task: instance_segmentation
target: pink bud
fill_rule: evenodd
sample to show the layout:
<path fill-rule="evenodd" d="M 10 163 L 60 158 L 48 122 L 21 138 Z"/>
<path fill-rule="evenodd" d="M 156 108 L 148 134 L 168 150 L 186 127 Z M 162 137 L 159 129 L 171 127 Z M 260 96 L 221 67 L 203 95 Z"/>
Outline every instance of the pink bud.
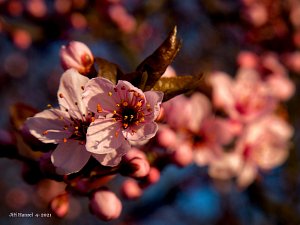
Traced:
<path fill-rule="evenodd" d="M 128 176 L 136 178 L 139 178 L 147 176 L 149 172 L 150 168 L 149 162 L 148 162 L 144 153 L 137 149 L 133 148 L 123 157 L 123 161 L 124 163 L 121 169 L 122 170 L 121 173 Z"/>
<path fill-rule="evenodd" d="M 97 191 L 93 193 L 92 197 L 91 197 L 89 206 L 92 213 L 102 220 L 108 221 L 111 220 L 118 218 L 121 213 L 122 209 L 122 205 L 121 202 L 116 195 L 112 192 L 108 190 L 103 190 L 103 189 Z"/>
<path fill-rule="evenodd" d="M 176 133 L 171 129 L 167 127 L 163 127 L 161 126 L 158 132 L 157 137 L 158 143 L 162 146 L 168 148 L 172 147 L 177 144 L 177 140 Z"/>
<path fill-rule="evenodd" d="M 153 167 L 151 167 L 149 173 L 147 177 L 147 184 L 148 186 L 154 184 L 158 182 L 160 178 L 160 172 L 157 168 Z"/>
<path fill-rule="evenodd" d="M 65 216 L 68 212 L 69 208 L 69 198 L 67 193 L 65 193 L 57 196 L 53 199 L 52 200 L 50 204 L 51 209 L 55 214 L 56 216 L 60 217 L 60 218 Z"/>
<path fill-rule="evenodd" d="M 62 67 L 66 70 L 71 68 L 75 68 L 78 72 L 85 75 L 85 74 L 89 73 L 92 66 L 94 62 L 94 57 L 90 50 L 84 43 L 76 41 L 72 41 L 66 46 L 62 46 L 60 51 L 60 55 Z"/>
<path fill-rule="evenodd" d="M 172 156 L 173 161 L 179 166 L 182 167 L 189 165 L 193 160 L 193 152 L 191 148 L 188 144 L 184 143 L 182 144 L 181 144 L 177 147 Z"/>
<path fill-rule="evenodd" d="M 143 193 L 143 191 L 139 185 L 136 180 L 130 179 L 126 179 L 123 183 L 121 188 L 121 192 L 124 197 L 128 199 L 135 199 L 140 197 Z"/>

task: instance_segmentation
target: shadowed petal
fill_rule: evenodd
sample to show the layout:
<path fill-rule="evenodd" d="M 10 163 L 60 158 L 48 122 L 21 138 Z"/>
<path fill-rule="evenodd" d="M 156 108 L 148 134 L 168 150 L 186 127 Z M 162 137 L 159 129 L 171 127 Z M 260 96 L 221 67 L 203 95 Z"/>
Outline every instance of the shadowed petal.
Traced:
<path fill-rule="evenodd" d="M 130 130 L 123 130 L 124 137 L 125 137 L 130 141 L 140 141 L 152 138 L 156 133 L 158 129 L 158 125 L 154 122 L 146 123 L 146 124 L 142 126 L 137 126 L 137 128 L 134 133 L 132 133 L 130 128 Z"/>
<path fill-rule="evenodd" d="M 82 169 L 89 159 L 91 154 L 87 152 L 85 146 L 74 140 L 69 140 L 65 143 L 60 143 L 54 151 L 51 156 L 51 160 L 55 167 L 57 167 L 57 173 L 62 174 L 68 174 L 72 173 L 77 172 Z"/>
<path fill-rule="evenodd" d="M 36 114 L 34 117 L 31 117 L 26 120 L 26 125 L 29 129 L 30 133 L 41 141 L 45 143 L 57 143 L 61 140 L 65 138 L 68 138 L 71 134 L 71 133 L 64 130 L 64 126 L 70 123 L 71 120 L 67 117 L 66 113 L 61 111 L 58 109 L 49 109 Z"/>
<path fill-rule="evenodd" d="M 144 93 L 147 101 L 147 104 L 150 104 L 150 106 L 153 110 L 153 118 L 151 115 L 149 119 L 156 119 L 159 114 L 160 110 L 160 105 L 163 99 L 163 92 L 155 91 L 148 91 Z"/>
<path fill-rule="evenodd" d="M 98 154 L 106 154 L 111 152 L 115 150 L 121 146 L 121 145 L 125 140 L 122 133 L 120 132 L 120 128 L 119 124 L 112 119 L 97 119 L 92 123 L 91 123 L 87 131 L 87 135 L 86 144 L 87 151 Z"/>
<path fill-rule="evenodd" d="M 122 157 L 130 148 L 130 146 L 128 142 L 124 141 L 120 147 L 116 150 L 114 150 L 106 154 L 92 154 L 93 157 L 103 165 L 106 166 L 117 166 L 120 162 L 122 158 Z"/>
<path fill-rule="evenodd" d="M 83 101 L 90 111 L 94 112 L 94 113 L 102 115 L 106 115 L 108 112 L 112 112 L 116 107 L 116 103 L 118 98 L 114 90 L 114 84 L 105 78 L 98 77 L 93 79 L 92 79 L 86 84 L 85 89 L 82 96 L 83 96 Z"/>

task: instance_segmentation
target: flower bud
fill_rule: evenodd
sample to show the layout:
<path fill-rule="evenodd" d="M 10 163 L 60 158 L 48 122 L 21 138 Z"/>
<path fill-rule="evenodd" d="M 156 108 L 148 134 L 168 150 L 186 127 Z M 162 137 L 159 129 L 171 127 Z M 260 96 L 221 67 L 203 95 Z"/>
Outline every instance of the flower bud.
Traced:
<path fill-rule="evenodd" d="M 55 215 L 61 218 L 65 216 L 68 212 L 69 208 L 69 198 L 67 193 L 65 193 L 57 196 L 53 199 L 52 200 L 50 204 L 51 209 Z"/>
<path fill-rule="evenodd" d="M 66 70 L 72 68 L 76 69 L 78 72 L 85 75 L 89 73 L 94 62 L 94 57 L 90 50 L 84 43 L 76 41 L 72 41 L 66 46 L 62 46 L 60 51 L 60 55 L 62 67 Z"/>
<path fill-rule="evenodd" d="M 143 191 L 141 187 L 139 185 L 136 180 L 130 179 L 126 179 L 123 183 L 121 187 L 121 192 L 124 197 L 128 199 L 136 199 L 140 197 L 143 193 Z"/>
<path fill-rule="evenodd" d="M 148 162 L 144 153 L 137 149 L 133 148 L 123 157 L 123 164 L 121 170 L 121 174 L 132 177 L 137 178 L 139 178 L 147 176 L 149 172 L 150 168 L 149 162 Z"/>
<path fill-rule="evenodd" d="M 102 189 L 93 193 L 90 199 L 89 207 L 91 212 L 95 215 L 102 220 L 107 221 L 112 220 L 118 218 L 121 213 L 122 209 L 122 205 L 121 202 L 117 196 L 112 192 L 108 190 L 104 190 Z"/>

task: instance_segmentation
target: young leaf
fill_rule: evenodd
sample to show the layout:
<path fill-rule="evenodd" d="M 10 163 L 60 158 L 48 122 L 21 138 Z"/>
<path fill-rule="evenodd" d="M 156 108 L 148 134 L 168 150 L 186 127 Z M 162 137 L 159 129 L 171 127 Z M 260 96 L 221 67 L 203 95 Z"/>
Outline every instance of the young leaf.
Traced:
<path fill-rule="evenodd" d="M 117 65 L 102 58 L 97 57 L 96 56 L 95 61 L 99 68 L 98 72 L 98 76 L 101 77 L 103 77 L 111 81 L 116 85 L 117 77 L 123 77 L 124 75 L 123 73 Z"/>
<path fill-rule="evenodd" d="M 144 72 L 147 72 L 148 76 L 148 78 L 145 84 L 145 86 L 144 90 L 146 91 L 151 89 L 156 83 L 160 78 L 167 68 L 172 62 L 180 49 L 181 45 L 181 40 L 178 39 L 177 34 L 177 30 L 176 26 L 175 26 L 166 39 L 158 48 L 139 65 L 136 70 L 139 74 L 141 77 Z"/>
<path fill-rule="evenodd" d="M 160 78 L 153 88 L 153 90 L 161 91 L 164 92 L 164 96 L 163 101 L 166 101 L 176 96 L 187 92 L 192 91 L 198 87 L 202 81 L 202 74 L 195 76 L 186 75 L 188 76 L 181 76 L 166 78 Z"/>

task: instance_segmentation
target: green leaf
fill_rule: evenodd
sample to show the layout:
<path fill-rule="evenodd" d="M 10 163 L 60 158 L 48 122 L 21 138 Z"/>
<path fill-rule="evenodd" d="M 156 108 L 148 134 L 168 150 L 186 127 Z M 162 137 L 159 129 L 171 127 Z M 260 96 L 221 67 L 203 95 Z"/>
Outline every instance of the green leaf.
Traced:
<path fill-rule="evenodd" d="M 98 66 L 99 67 L 98 74 L 97 76 L 106 78 L 107 79 L 111 81 L 115 84 L 116 84 L 118 76 L 119 77 L 124 77 L 124 75 L 118 65 L 108 61 L 102 58 L 96 57 L 95 60 L 95 62 Z"/>
<path fill-rule="evenodd" d="M 176 26 L 175 26 L 166 39 L 158 48 L 139 65 L 136 70 L 137 71 L 139 76 L 142 76 L 143 72 L 147 72 L 148 76 L 148 78 L 145 84 L 144 91 L 151 90 L 152 88 L 160 78 L 163 74 L 167 68 L 172 62 L 180 49 L 181 45 L 181 40 L 178 39 L 177 34 L 177 30 Z M 136 86 L 139 86 L 141 81 L 141 77 L 140 80 L 136 79 L 134 80 L 139 84 Z"/>
<path fill-rule="evenodd" d="M 163 101 L 166 101 L 178 95 L 193 91 L 201 85 L 203 75 L 201 73 L 200 75 L 192 76 L 189 75 L 185 76 L 181 76 L 166 78 L 160 78 L 153 88 L 153 90 L 160 91 L 164 92 L 164 96 Z"/>

